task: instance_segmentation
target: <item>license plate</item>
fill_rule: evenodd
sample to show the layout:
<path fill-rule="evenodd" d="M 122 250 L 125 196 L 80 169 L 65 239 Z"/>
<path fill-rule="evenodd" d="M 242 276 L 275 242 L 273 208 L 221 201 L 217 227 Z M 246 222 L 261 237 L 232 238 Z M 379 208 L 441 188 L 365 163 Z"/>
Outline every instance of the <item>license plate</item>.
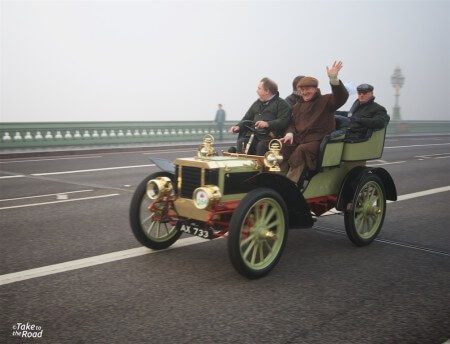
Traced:
<path fill-rule="evenodd" d="M 178 229 L 183 232 L 206 239 L 211 239 L 211 234 L 208 230 L 200 229 L 198 228 L 185 225 L 182 226 Z"/>

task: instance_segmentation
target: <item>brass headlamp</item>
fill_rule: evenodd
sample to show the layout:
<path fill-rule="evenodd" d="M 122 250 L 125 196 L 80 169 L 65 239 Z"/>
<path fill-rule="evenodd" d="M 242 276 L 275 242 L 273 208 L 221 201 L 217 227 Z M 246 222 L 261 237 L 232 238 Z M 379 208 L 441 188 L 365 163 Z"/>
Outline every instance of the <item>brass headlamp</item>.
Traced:
<path fill-rule="evenodd" d="M 212 185 L 206 185 L 206 186 L 195 189 L 193 193 L 193 199 L 195 206 L 199 209 L 205 209 L 211 205 L 218 202 L 222 196 L 219 187 Z"/>
<path fill-rule="evenodd" d="M 147 184 L 146 193 L 149 198 L 153 200 L 162 197 L 167 196 L 171 194 L 173 190 L 173 185 L 171 179 L 167 177 L 156 177 L 158 178 L 151 179 Z"/>
<path fill-rule="evenodd" d="M 204 136 L 202 144 L 198 149 L 197 153 L 197 157 L 202 158 L 204 158 L 216 155 L 216 151 L 214 149 L 213 145 L 214 141 L 214 137 L 212 135 L 208 134 Z"/>
<path fill-rule="evenodd" d="M 269 151 L 265 153 L 264 158 L 264 162 L 265 166 L 269 168 L 269 171 L 275 171 L 279 172 L 280 168 L 279 164 L 283 161 L 283 157 L 280 153 L 282 145 L 281 141 L 277 139 L 274 139 L 269 142 Z"/>

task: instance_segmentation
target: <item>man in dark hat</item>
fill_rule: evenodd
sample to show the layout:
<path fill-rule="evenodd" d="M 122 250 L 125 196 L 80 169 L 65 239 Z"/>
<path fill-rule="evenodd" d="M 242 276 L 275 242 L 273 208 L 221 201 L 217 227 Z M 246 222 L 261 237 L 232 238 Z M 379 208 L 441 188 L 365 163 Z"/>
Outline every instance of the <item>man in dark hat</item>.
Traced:
<path fill-rule="evenodd" d="M 260 155 L 264 155 L 268 149 L 268 144 L 271 139 L 281 137 L 289 124 L 291 117 L 291 109 L 289 105 L 286 101 L 279 97 L 278 87 L 276 83 L 268 78 L 263 78 L 259 83 L 257 89 L 258 99 L 251 106 L 240 122 L 229 129 L 229 133 L 240 133 L 237 142 L 237 149 L 239 153 L 243 153 Z M 248 123 L 255 128 L 256 132 L 253 136 L 249 146 L 249 150 L 245 153 L 245 147 L 249 140 L 249 136 L 245 134 Z"/>
<path fill-rule="evenodd" d="M 300 100 L 300 96 L 298 95 L 297 86 L 298 82 L 304 77 L 303 75 L 299 75 L 294 78 L 292 86 L 293 86 L 293 91 L 291 95 L 290 95 L 285 99 L 290 105 L 292 107 Z"/>
<path fill-rule="evenodd" d="M 335 128 L 334 112 L 344 104 L 348 98 L 348 93 L 342 82 L 338 78 L 338 73 L 342 67 L 342 62 L 334 62 L 330 68 L 327 67 L 327 73 L 331 83 L 332 94 L 321 95 L 318 85 L 318 79 L 308 76 L 301 78 L 297 84 L 297 89 L 301 98 L 293 107 L 293 114 L 291 124 L 282 140 L 283 144 L 282 151 L 284 162 L 281 164 L 282 172 L 287 172 L 286 176 L 297 184 L 302 173 L 305 168 L 314 168 L 319 150 L 320 143 L 325 136 L 332 132 Z"/>
<path fill-rule="evenodd" d="M 374 87 L 371 85 L 365 83 L 357 86 L 358 99 L 354 102 L 349 111 L 347 123 L 348 128 L 346 138 L 365 138 L 369 129 L 375 130 L 385 128 L 389 122 L 390 118 L 387 113 L 385 108 L 374 101 L 375 98 L 373 93 Z"/>

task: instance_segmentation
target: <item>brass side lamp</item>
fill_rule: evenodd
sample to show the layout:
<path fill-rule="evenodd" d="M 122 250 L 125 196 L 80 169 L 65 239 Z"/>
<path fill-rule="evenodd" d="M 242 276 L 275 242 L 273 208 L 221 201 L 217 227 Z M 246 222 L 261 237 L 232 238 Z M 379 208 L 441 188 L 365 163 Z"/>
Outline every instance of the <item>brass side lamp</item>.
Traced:
<path fill-rule="evenodd" d="M 197 152 L 197 157 L 201 158 L 205 158 L 216 155 L 216 152 L 213 146 L 214 141 L 214 137 L 212 135 L 208 134 L 204 136 L 202 144 L 198 149 Z"/>
<path fill-rule="evenodd" d="M 269 172 L 270 171 L 280 172 L 280 164 L 283 160 L 283 158 L 281 154 L 280 153 L 282 146 L 282 145 L 281 141 L 277 139 L 274 139 L 269 142 L 269 151 L 265 153 L 264 158 L 264 165 L 269 168 Z"/>

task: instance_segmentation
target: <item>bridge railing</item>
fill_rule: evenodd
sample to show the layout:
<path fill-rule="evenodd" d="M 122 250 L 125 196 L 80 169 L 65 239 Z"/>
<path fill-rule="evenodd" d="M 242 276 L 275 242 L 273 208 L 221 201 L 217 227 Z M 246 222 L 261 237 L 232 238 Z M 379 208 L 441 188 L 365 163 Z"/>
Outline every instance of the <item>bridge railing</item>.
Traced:
<path fill-rule="evenodd" d="M 56 146 L 75 146 L 98 145 L 171 143 L 182 142 L 199 142 L 205 134 L 212 134 L 217 140 L 219 136 L 218 128 L 214 122 L 208 121 L 183 121 L 181 122 L 53 122 L 31 123 L 0 123 L 0 149 L 33 148 Z M 450 121 L 391 121 L 387 129 L 387 134 L 430 133 L 450 133 Z M 237 121 L 228 121 L 223 128 L 223 140 L 236 140 L 236 135 L 227 133 L 227 129 Z"/>

